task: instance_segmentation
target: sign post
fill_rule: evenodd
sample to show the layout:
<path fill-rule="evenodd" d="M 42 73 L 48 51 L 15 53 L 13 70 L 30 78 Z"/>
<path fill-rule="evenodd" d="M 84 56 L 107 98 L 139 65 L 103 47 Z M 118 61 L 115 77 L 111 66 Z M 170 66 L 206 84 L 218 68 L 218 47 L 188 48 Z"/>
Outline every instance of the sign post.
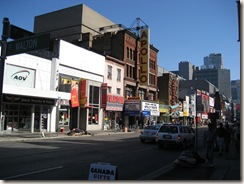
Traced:
<path fill-rule="evenodd" d="M 0 112 L 1 116 L 3 115 L 2 110 L 2 106 L 3 90 L 3 86 L 4 70 L 6 54 L 7 40 L 9 36 L 9 27 L 10 23 L 8 18 L 4 18 L 3 21 L 3 29 L 2 33 L 1 48 L 0 66 Z M 0 117 L 0 126 L 1 126 L 3 122 L 2 121 L 2 117 Z"/>
<path fill-rule="evenodd" d="M 0 69 L 0 127 L 2 123 L 2 115 L 4 115 L 2 112 L 3 86 L 4 72 L 5 62 L 6 56 L 8 56 L 27 52 L 36 50 L 45 49 L 49 49 L 50 45 L 50 33 L 45 34 L 41 35 L 36 35 L 33 33 L 18 27 L 10 24 L 9 19 L 5 17 L 3 20 L 3 27 L 1 44 Z M 18 39 L 16 40 L 11 42 L 7 42 L 7 38 Z"/>

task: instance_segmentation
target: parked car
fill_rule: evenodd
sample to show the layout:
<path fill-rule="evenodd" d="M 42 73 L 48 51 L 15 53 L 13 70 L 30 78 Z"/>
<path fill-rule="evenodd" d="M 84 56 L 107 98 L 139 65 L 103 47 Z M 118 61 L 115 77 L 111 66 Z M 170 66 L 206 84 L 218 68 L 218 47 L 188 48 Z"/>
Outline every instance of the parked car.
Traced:
<path fill-rule="evenodd" d="M 155 124 L 157 125 L 149 125 L 144 128 L 141 132 L 139 136 L 139 137 L 141 141 L 141 142 L 150 141 L 156 142 L 156 134 L 158 131 L 161 125 L 159 124 Z"/>
<path fill-rule="evenodd" d="M 159 149 L 160 148 L 164 147 L 164 145 L 174 145 L 179 146 L 183 149 L 185 149 L 188 145 L 190 146 L 194 146 L 195 140 L 195 133 L 191 131 L 189 126 L 181 125 L 162 125 L 158 131 L 156 135 L 156 140 L 158 144 Z"/>

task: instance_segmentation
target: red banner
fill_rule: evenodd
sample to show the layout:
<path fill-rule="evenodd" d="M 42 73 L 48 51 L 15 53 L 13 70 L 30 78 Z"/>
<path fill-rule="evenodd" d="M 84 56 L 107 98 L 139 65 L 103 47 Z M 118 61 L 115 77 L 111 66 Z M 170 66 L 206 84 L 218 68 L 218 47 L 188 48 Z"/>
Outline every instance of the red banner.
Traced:
<path fill-rule="evenodd" d="M 101 108 L 105 108 L 104 109 L 106 108 L 107 98 L 107 83 L 102 83 L 101 90 L 102 88 L 101 97 Z"/>
<path fill-rule="evenodd" d="M 77 107 L 79 106 L 78 93 L 78 85 L 76 81 L 72 81 L 71 90 L 71 102 L 72 108 Z"/>
<path fill-rule="evenodd" d="M 86 88 L 87 84 L 86 86 L 86 80 L 85 79 L 81 79 L 79 84 L 80 90 L 80 106 L 82 107 L 86 107 L 87 105 L 87 101 Z"/>

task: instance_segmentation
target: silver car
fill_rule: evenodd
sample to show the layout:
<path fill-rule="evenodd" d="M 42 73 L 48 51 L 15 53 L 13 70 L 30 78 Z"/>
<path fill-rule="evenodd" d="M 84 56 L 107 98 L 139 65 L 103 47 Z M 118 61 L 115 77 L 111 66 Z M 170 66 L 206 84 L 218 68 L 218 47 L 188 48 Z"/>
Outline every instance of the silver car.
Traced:
<path fill-rule="evenodd" d="M 156 142 L 156 134 L 158 131 L 161 125 L 159 124 L 155 124 L 157 125 L 149 125 L 144 128 L 141 132 L 139 136 L 139 137 L 141 141 L 141 142 L 150 141 Z"/>
<path fill-rule="evenodd" d="M 189 126 L 179 125 L 162 125 L 158 131 L 156 137 L 159 148 L 161 148 L 165 145 L 175 145 L 179 146 L 184 149 L 189 145 L 189 146 L 193 146 L 195 142 L 195 135 L 193 131 L 191 130 Z"/>

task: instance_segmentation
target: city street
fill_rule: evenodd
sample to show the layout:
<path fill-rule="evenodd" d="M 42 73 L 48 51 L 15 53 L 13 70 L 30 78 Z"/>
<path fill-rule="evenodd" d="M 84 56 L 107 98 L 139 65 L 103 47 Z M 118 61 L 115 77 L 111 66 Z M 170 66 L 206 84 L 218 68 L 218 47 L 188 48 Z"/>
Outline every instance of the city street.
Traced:
<path fill-rule="evenodd" d="M 46 140 L 34 140 L 23 142 L 9 142 L 1 143 L 0 148 L 0 179 L 5 180 L 88 180 L 90 164 L 99 162 L 108 163 L 117 167 L 119 180 L 135 180 L 140 178 L 168 165 L 178 157 L 181 152 L 181 150 L 173 148 L 159 149 L 155 143 L 141 143 L 138 137 L 138 133 L 134 133 L 132 134 L 117 134 L 106 136 L 93 136 L 71 137 Z"/>

